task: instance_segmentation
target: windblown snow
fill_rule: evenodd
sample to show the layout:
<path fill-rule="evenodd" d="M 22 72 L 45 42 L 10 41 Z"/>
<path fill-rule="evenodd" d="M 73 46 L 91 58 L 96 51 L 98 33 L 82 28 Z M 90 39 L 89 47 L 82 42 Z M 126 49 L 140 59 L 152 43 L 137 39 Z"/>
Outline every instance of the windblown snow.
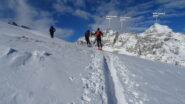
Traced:
<path fill-rule="evenodd" d="M 57 38 L 51 39 L 48 34 L 44 34 L 34 30 L 26 29 L 0 22 L 0 99 L 0 104 L 185 104 L 185 67 L 176 66 L 172 64 L 168 64 L 150 61 L 129 56 L 116 54 L 103 51 L 99 51 L 92 48 L 88 48 L 72 43 L 68 43 Z"/>

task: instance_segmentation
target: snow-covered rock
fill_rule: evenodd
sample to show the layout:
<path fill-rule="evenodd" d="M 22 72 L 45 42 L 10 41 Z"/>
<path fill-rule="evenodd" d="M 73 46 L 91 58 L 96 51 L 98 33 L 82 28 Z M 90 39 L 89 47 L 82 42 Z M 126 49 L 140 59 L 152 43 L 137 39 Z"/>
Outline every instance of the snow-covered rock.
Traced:
<path fill-rule="evenodd" d="M 176 33 L 171 30 L 168 26 L 161 25 L 156 23 L 156 24 L 153 25 L 143 33 L 138 34 L 134 33 L 125 33 L 121 34 L 117 32 L 111 30 L 111 31 L 104 32 L 103 40 L 104 50 L 105 50 L 122 54 L 124 54 L 141 57 L 147 59 L 151 60 L 164 62 L 171 63 L 178 65 L 185 65 L 185 35 L 180 33 Z M 85 40 L 82 38 L 81 38 L 76 42 L 78 43 L 85 44 Z"/>
<path fill-rule="evenodd" d="M 171 30 L 168 26 L 157 24 L 159 23 L 155 23 L 155 24 L 150 27 L 150 28 L 145 31 L 145 33 L 158 33 L 156 34 L 166 33 L 164 34 L 172 32 L 172 28 Z"/>

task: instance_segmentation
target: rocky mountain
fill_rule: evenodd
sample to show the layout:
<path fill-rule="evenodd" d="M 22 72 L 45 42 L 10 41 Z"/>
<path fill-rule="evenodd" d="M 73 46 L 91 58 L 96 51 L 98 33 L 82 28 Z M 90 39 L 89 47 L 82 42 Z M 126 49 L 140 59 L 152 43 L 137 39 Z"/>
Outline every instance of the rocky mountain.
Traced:
<path fill-rule="evenodd" d="M 14 21 L 9 21 L 8 24 L 19 27 L 26 29 L 32 29 L 29 27 L 24 25 L 20 25 L 18 24 Z"/>
<path fill-rule="evenodd" d="M 180 33 L 176 33 L 174 32 L 167 26 L 156 23 L 156 24 L 153 25 L 144 32 L 139 34 L 133 33 L 125 33 L 121 34 L 115 31 L 110 30 L 105 32 L 104 31 L 103 41 L 104 47 L 103 49 L 107 51 L 115 52 L 121 54 L 125 54 L 133 56 L 137 56 L 143 58 L 155 61 L 159 61 L 168 63 L 172 63 L 178 65 L 185 65 L 185 35 Z M 77 42 L 79 44 L 85 44 L 85 42 L 84 38 L 80 38 Z M 95 39 L 93 36 L 91 39 L 92 43 Z"/>

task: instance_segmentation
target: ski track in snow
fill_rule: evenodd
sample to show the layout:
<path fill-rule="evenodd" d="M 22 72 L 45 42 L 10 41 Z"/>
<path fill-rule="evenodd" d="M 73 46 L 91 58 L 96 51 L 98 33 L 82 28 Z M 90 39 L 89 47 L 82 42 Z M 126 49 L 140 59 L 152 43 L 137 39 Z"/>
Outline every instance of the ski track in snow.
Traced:
<path fill-rule="evenodd" d="M 91 70 L 92 73 L 89 73 L 88 77 L 86 78 L 82 78 L 82 80 L 84 84 L 84 90 L 82 98 L 82 104 L 128 104 L 126 100 L 126 98 L 124 94 L 124 87 L 122 83 L 120 82 L 122 81 L 118 76 L 118 71 L 120 70 L 124 70 L 124 68 L 115 65 L 122 65 L 119 63 L 119 59 L 116 55 L 108 54 L 101 52 L 96 52 L 96 53 L 92 55 L 92 63 L 89 64 L 86 68 L 87 70 Z M 97 102 L 94 100 L 98 98 L 97 97 L 103 101 L 101 102 Z M 126 76 L 125 78 L 127 78 Z"/>
<path fill-rule="evenodd" d="M 104 57 L 105 63 L 107 63 L 108 69 L 109 73 L 110 71 L 110 76 L 112 79 L 113 84 L 114 88 L 115 95 L 114 95 L 116 99 L 117 100 L 113 103 L 110 104 L 127 104 L 127 103 L 124 93 L 124 89 L 118 76 L 117 69 L 118 67 L 114 65 L 116 65 L 115 62 L 119 62 L 118 58 L 116 58 L 118 57 L 114 55 L 114 56 L 111 54 L 106 54 Z"/>
<path fill-rule="evenodd" d="M 104 56 L 103 63 L 104 67 L 103 72 L 104 70 L 105 83 L 105 87 L 107 96 L 107 100 L 108 100 L 107 104 L 117 104 L 117 99 L 115 93 L 115 87 L 112 76 L 111 75 L 111 74 L 107 61 L 105 57 Z"/>
<path fill-rule="evenodd" d="M 117 55 L 110 53 L 109 54 L 105 54 L 104 56 L 106 59 L 109 67 L 110 73 L 112 77 L 115 87 L 115 95 L 117 99 L 117 103 L 115 104 L 143 104 L 143 103 L 148 101 L 148 98 L 146 94 L 141 94 L 137 91 L 140 91 L 138 90 L 140 86 L 139 83 L 134 80 L 134 79 L 136 75 L 129 71 L 126 64 L 122 61 L 120 61 L 119 57 Z"/>
<path fill-rule="evenodd" d="M 102 56 L 100 53 L 96 53 L 91 55 L 92 59 L 92 61 L 86 68 L 86 70 L 90 70 L 91 74 L 90 72 L 86 78 L 82 78 L 83 84 L 84 82 L 84 86 L 83 89 L 84 87 L 83 95 L 81 99 L 82 99 L 82 104 L 107 104 L 107 99 L 104 89 L 105 91 L 104 79 L 102 62 L 103 57 Z M 97 101 L 102 101 L 100 102 Z"/>
<path fill-rule="evenodd" d="M 108 54 L 106 54 L 105 57 L 107 58 L 109 67 L 110 67 L 111 74 L 114 82 L 115 88 L 115 93 L 118 103 L 116 104 L 142 104 L 147 101 L 148 101 L 148 98 L 146 94 L 142 94 L 141 96 L 138 89 L 140 86 L 134 79 L 136 75 L 129 71 L 126 64 L 122 61 L 120 61 L 119 57 L 117 55 L 110 53 Z"/>

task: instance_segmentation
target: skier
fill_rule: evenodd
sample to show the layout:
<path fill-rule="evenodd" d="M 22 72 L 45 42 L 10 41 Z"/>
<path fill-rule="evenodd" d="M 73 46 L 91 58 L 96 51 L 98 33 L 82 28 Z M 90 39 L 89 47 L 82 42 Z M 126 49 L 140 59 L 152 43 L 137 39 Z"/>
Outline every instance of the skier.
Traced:
<path fill-rule="evenodd" d="M 87 43 L 87 46 L 90 47 L 91 45 L 89 38 L 91 34 L 90 30 L 87 30 L 85 33 L 85 39 Z"/>
<path fill-rule="evenodd" d="M 54 32 L 57 30 L 52 26 L 51 25 L 50 30 L 49 28 L 51 38 L 54 38 Z"/>
<path fill-rule="evenodd" d="M 100 28 L 97 28 L 97 31 L 95 33 L 98 47 L 98 50 L 102 50 L 101 35 L 102 37 L 103 35 L 103 34 L 100 30 Z"/>

